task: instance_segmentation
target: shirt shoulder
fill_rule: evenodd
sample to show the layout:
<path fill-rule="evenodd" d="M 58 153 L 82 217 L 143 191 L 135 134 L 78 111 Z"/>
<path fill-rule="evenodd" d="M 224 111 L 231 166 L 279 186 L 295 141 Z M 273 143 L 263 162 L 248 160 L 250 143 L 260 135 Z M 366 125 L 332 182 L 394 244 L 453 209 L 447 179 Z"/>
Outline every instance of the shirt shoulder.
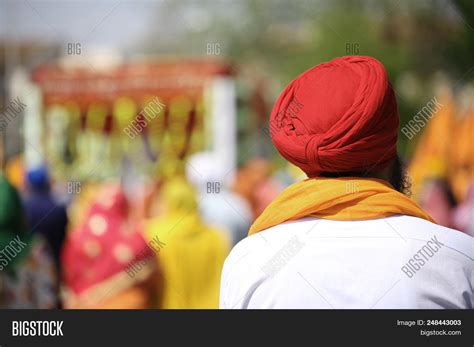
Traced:
<path fill-rule="evenodd" d="M 445 307 L 465 307 L 462 296 L 453 294 L 453 285 L 461 292 L 471 288 L 474 275 L 474 238 L 459 231 L 441 226 L 419 218 L 404 216 L 394 216 L 380 219 L 357 221 L 340 221 L 326 220 L 309 217 L 284 223 L 262 231 L 246 238 L 237 244 L 226 259 L 222 273 L 221 294 L 221 308 L 241 308 L 262 305 L 263 297 L 266 304 L 273 299 L 269 307 L 293 307 L 301 301 L 302 293 L 291 286 L 296 286 L 293 280 L 300 270 L 306 277 L 318 281 L 331 295 L 345 290 L 336 286 L 342 276 L 347 276 L 347 282 L 352 280 L 364 290 L 360 280 L 365 277 L 373 279 L 375 283 L 383 283 L 404 276 L 400 268 L 425 246 L 436 250 L 436 256 L 431 257 L 428 264 L 421 273 L 416 274 L 416 279 L 402 282 L 398 287 L 418 294 L 418 301 L 407 303 L 399 297 L 392 307 L 431 307 L 432 302 L 426 299 L 426 305 L 421 298 L 431 298 L 434 290 L 449 298 L 454 304 Z M 294 298 L 288 298 L 288 292 L 281 288 L 290 287 L 297 291 Z M 349 266 L 341 267 L 347 258 L 352 259 Z M 356 302 L 356 307 L 365 307 L 366 302 Z M 289 306 L 282 306 L 282 299 Z M 368 302 L 371 297 L 366 295 Z M 377 258 L 377 262 L 370 261 Z M 373 265 L 367 268 L 368 263 Z"/>
<path fill-rule="evenodd" d="M 412 242 L 427 242 L 434 239 L 440 242 L 446 253 L 456 253 L 467 262 L 474 262 L 474 238 L 469 235 L 457 230 L 442 226 L 419 218 L 408 216 L 400 216 L 393 218 L 387 218 L 387 223 L 389 223 L 400 232 L 403 237 L 405 237 Z"/>

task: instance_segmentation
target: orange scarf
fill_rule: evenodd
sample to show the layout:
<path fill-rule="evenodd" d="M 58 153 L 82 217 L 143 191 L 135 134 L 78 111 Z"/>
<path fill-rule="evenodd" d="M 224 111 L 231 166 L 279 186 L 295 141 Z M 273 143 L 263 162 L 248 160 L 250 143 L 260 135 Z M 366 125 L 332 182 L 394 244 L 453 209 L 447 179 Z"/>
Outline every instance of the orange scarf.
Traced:
<path fill-rule="evenodd" d="M 381 218 L 397 214 L 413 216 L 433 222 L 435 221 L 415 202 L 403 194 L 397 191 L 389 184 L 383 180 L 350 177 L 346 178 L 314 178 L 295 183 L 284 190 L 280 195 L 276 197 L 256 220 L 248 231 L 250 235 L 290 220 L 294 220 L 309 216 L 332 220 L 363 220 Z"/>

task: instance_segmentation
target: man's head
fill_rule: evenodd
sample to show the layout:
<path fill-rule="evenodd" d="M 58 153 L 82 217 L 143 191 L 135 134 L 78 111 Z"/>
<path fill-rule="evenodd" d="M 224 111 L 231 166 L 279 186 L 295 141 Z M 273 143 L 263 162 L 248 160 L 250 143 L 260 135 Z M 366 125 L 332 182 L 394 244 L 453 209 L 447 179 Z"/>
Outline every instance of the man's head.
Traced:
<path fill-rule="evenodd" d="M 395 95 L 383 66 L 379 61 L 371 57 L 361 56 L 346 56 L 318 65 L 306 71 L 290 83 L 282 93 L 275 104 L 270 117 L 270 131 L 274 145 L 287 160 L 299 167 L 310 177 L 324 176 L 329 177 L 351 176 L 383 178 L 392 183 L 398 189 L 403 190 L 404 181 L 401 164 L 396 151 L 399 116 Z"/>

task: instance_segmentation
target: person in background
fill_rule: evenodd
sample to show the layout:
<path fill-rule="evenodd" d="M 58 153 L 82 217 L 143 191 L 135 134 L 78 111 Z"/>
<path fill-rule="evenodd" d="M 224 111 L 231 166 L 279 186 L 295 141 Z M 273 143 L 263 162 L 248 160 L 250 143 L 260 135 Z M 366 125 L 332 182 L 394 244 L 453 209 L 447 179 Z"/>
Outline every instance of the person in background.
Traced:
<path fill-rule="evenodd" d="M 174 178 L 164 184 L 161 193 L 164 206 L 164 212 L 163 216 L 151 219 L 147 222 L 146 233 L 149 242 L 154 240 L 164 246 L 155 254 L 162 269 L 163 283 L 162 299 L 159 307 L 167 309 L 213 309 L 218 308 L 219 286 L 221 271 L 224 260 L 229 251 L 229 243 L 223 232 L 207 225 L 199 215 L 195 192 L 191 185 L 183 178 Z"/>
<path fill-rule="evenodd" d="M 222 273 L 220 308 L 261 309 L 374 309 L 472 309 L 474 305 L 474 239 L 459 231 L 440 226 L 406 194 L 409 185 L 397 150 L 399 115 L 395 95 L 383 64 L 374 58 L 365 56 L 345 56 L 318 65 L 304 72 L 287 86 L 277 100 L 270 116 L 271 140 L 284 159 L 303 169 L 308 178 L 290 186 L 271 202 L 250 228 L 248 237 L 235 246 L 226 260 Z"/>
<path fill-rule="evenodd" d="M 429 213 L 438 224 L 448 227 L 454 227 L 453 222 L 453 214 L 456 206 L 456 202 L 448 181 L 444 179 L 439 178 L 437 179 L 427 179 L 422 185 L 420 192 L 420 206 L 428 213 Z"/>
<path fill-rule="evenodd" d="M 17 154 L 8 159 L 6 164 L 4 173 L 6 178 L 10 183 L 20 194 L 23 192 L 25 183 L 25 168 L 23 155 Z"/>
<path fill-rule="evenodd" d="M 271 175 L 271 163 L 267 159 L 257 158 L 247 162 L 247 169 L 253 177 L 252 180 L 256 182 L 254 194 L 255 194 L 255 202 L 254 211 L 255 217 L 259 216 L 263 211 L 278 194 L 282 189 L 276 180 Z"/>
<path fill-rule="evenodd" d="M 469 187 L 467 192 L 466 197 L 463 202 L 456 207 L 453 213 L 453 227 L 458 229 L 473 237 L 474 237 L 474 182 Z"/>
<path fill-rule="evenodd" d="M 30 233 L 27 227 L 21 200 L 17 191 L 4 177 L 0 175 L 0 307 L 11 309 L 29 308 L 34 309 L 48 309 L 57 308 L 59 303 L 59 279 L 55 269 L 54 258 L 48 245 L 41 235 Z"/>
<path fill-rule="evenodd" d="M 239 194 L 245 197 L 249 203 L 252 209 L 253 217 L 254 220 L 278 194 L 281 190 L 281 188 L 277 181 L 271 177 L 271 166 L 267 159 L 261 158 L 254 158 L 245 163 L 239 170 L 237 174 L 237 179 L 234 185 L 234 190 Z"/>
<path fill-rule="evenodd" d="M 28 228 L 34 233 L 41 234 L 48 243 L 53 253 L 57 272 L 61 275 L 60 253 L 65 238 L 68 219 L 66 207 L 58 203 L 51 194 L 49 176 L 45 167 L 40 167 L 28 171 L 26 175 L 26 190 L 23 199 Z"/>
<path fill-rule="evenodd" d="M 193 184 L 198 193 L 199 209 L 202 217 L 205 222 L 211 225 L 215 225 L 219 230 L 225 231 L 233 246 L 245 237 L 253 219 L 251 207 L 245 199 L 238 194 L 228 189 L 226 183 L 226 173 L 221 170 L 218 160 L 210 153 L 202 152 L 194 155 L 189 159 L 187 164 L 186 173 L 189 182 Z"/>
<path fill-rule="evenodd" d="M 151 244 L 146 243 L 138 223 L 129 218 L 129 206 L 126 198 L 121 188 L 116 184 L 107 184 L 99 189 L 95 199 L 87 211 L 82 224 L 71 230 L 66 239 L 62 254 L 64 289 L 64 302 L 65 308 L 71 308 L 84 309 L 88 308 L 105 309 L 137 309 L 150 308 L 155 305 L 155 296 L 159 282 L 159 272 L 152 257 L 153 251 L 159 250 Z"/>

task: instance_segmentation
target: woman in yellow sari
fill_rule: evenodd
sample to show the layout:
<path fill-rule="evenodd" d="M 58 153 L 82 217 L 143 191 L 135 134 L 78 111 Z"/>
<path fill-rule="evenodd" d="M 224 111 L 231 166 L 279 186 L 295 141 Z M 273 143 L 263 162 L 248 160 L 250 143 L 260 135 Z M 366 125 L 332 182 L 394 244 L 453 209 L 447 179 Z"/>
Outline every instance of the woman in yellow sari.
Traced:
<path fill-rule="evenodd" d="M 196 195 L 193 189 L 184 178 L 175 178 L 165 184 L 161 195 L 164 205 L 164 215 L 150 220 L 147 224 L 146 233 L 149 242 L 160 244 L 156 253 L 163 276 L 163 284 L 160 307 L 168 309 L 209 309 L 218 308 L 220 278 L 222 266 L 229 251 L 229 241 L 225 237 L 223 233 L 205 224 L 199 215 L 197 206 Z"/>

